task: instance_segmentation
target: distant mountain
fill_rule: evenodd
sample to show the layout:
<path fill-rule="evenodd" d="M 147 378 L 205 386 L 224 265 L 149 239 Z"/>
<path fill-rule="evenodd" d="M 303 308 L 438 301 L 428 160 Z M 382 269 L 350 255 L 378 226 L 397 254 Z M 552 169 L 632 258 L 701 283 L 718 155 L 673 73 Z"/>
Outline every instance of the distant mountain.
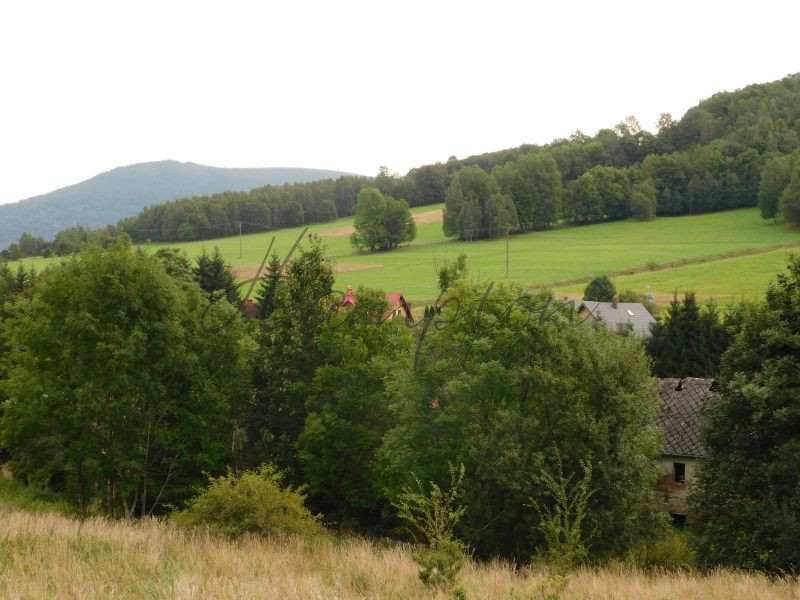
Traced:
<path fill-rule="evenodd" d="M 331 170 L 296 168 L 220 168 L 185 162 L 166 160 L 119 167 L 79 183 L 15 203 L 0 205 L 0 248 L 6 247 L 25 232 L 51 239 L 59 230 L 78 224 L 93 228 L 116 223 L 123 218 L 132 216 L 151 204 L 198 195 L 205 195 L 227 191 L 244 191 L 262 186 L 336 178 L 346 173 Z"/>

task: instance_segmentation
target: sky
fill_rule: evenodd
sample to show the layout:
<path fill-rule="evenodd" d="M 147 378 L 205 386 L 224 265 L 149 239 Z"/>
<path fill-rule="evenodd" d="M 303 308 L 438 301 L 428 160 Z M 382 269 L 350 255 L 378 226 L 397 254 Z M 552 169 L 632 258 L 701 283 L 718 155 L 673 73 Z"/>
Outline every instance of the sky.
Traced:
<path fill-rule="evenodd" d="M 50 2 L 9 0 L 0 4 L 0 203 L 15 201 L 74 183 L 118 166 L 154 160 L 172 159 L 224 167 L 312 167 L 375 175 L 382 164 L 398 174 L 419 165 L 530 143 L 542 144 L 579 130 L 590 135 L 633 114 L 652 132 L 659 113 L 670 112 L 676 119 L 704 97 L 800 71 L 800 54 L 796 35 L 800 4 L 787 1 L 733 2 L 530 2 L 494 1 L 313 2 L 136 0 Z"/>

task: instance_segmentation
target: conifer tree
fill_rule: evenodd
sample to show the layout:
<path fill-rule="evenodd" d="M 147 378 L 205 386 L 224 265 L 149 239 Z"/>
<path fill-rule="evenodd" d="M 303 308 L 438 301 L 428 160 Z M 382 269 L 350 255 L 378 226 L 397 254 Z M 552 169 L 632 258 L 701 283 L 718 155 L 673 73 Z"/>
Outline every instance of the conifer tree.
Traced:
<path fill-rule="evenodd" d="M 194 276 L 200 287 L 211 296 L 216 292 L 223 292 L 226 299 L 230 302 L 236 304 L 240 302 L 239 290 L 236 284 L 236 277 L 231 267 L 224 259 L 218 247 L 215 247 L 213 253 L 209 255 L 205 249 L 196 260 L 196 265 L 193 270 Z"/>
<path fill-rule="evenodd" d="M 663 319 L 653 327 L 651 337 L 646 341 L 646 346 L 654 361 L 654 374 L 660 377 L 712 377 L 718 373 L 721 356 L 730 342 L 733 321 L 724 320 L 713 303 L 708 303 L 702 307 L 697 303 L 694 292 L 687 292 L 681 302 L 676 295 L 667 309 Z"/>

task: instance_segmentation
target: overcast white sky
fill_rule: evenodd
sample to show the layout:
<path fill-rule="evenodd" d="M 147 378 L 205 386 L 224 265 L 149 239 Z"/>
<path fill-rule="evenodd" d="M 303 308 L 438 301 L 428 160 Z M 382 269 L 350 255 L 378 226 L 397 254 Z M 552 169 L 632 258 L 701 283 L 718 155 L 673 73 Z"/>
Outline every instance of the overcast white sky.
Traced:
<path fill-rule="evenodd" d="M 712 93 L 776 79 L 800 69 L 797 33 L 800 4 L 791 1 L 729 2 L 456 2 L 256 2 L 224 1 L 48 2 L 11 0 L 0 3 L 0 203 L 14 201 L 74 183 L 116 166 L 166 158 L 227 167 L 302 166 L 375 174 L 381 164 L 402 173 L 417 165 L 529 143 L 544 143 L 578 129 L 590 134 L 633 113 L 651 131 L 660 111 L 676 116 Z"/>

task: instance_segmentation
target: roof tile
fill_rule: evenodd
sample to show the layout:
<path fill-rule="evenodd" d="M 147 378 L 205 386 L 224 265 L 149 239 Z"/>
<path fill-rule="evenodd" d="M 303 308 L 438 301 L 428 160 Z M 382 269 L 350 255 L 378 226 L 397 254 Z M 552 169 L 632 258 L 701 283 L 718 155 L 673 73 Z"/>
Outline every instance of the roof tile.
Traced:
<path fill-rule="evenodd" d="M 702 410 L 706 401 L 714 395 L 712 389 L 714 379 L 690 378 L 681 379 L 670 378 L 661 380 L 661 396 L 663 403 L 658 422 L 664 432 L 664 443 L 661 454 L 702 458 L 706 456 L 705 450 L 702 445 L 701 431 L 702 423 Z M 677 389 L 682 380 L 682 389 Z"/>

